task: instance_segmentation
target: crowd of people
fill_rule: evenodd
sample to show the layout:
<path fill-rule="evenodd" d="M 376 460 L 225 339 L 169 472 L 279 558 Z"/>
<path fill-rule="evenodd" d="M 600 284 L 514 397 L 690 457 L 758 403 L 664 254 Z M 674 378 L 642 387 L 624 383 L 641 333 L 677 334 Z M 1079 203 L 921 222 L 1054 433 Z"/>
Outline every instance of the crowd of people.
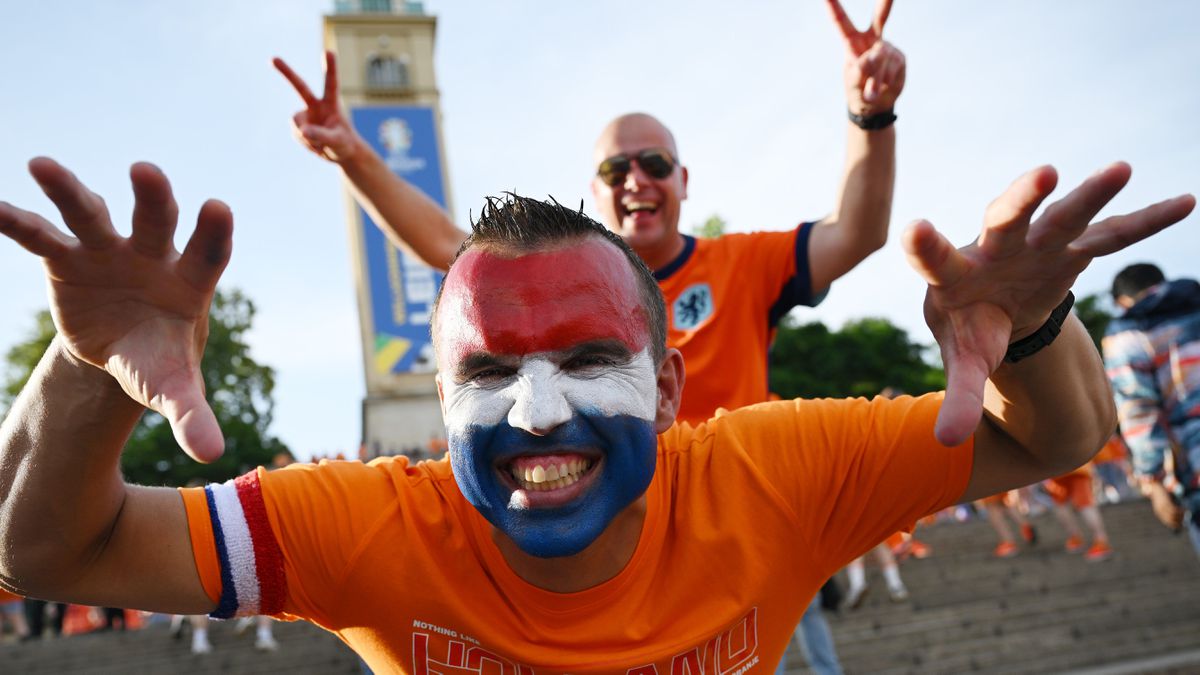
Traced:
<path fill-rule="evenodd" d="M 925 220 L 900 236 L 911 265 L 928 284 L 924 313 L 947 371 L 947 391 L 866 399 L 770 401 L 766 367 L 775 325 L 791 308 L 833 301 L 832 285 L 887 242 L 895 177 L 896 107 L 907 75 L 903 53 L 882 38 L 892 2 L 881 0 L 869 28 L 858 29 L 835 0 L 827 1 L 846 50 L 846 163 L 828 215 L 786 230 L 694 238 L 678 228 L 689 175 L 672 131 L 646 112 L 621 115 L 602 129 L 593 148 L 592 190 L 603 225 L 576 210 L 515 195 L 489 199 L 468 233 L 436 204 L 392 171 L 350 125 L 339 101 L 335 57 L 327 52 L 325 86 L 320 97 L 281 59 L 274 63 L 305 102 L 293 123 L 301 143 L 340 168 L 361 203 L 395 242 L 446 273 L 431 326 L 447 440 L 442 458 L 413 464 L 403 457 L 256 470 L 223 483 L 172 489 L 127 485 L 116 470 L 121 447 L 145 407 L 166 417 L 182 450 L 201 462 L 218 457 L 225 447 L 198 373 L 212 294 L 230 258 L 233 220 L 227 205 L 208 201 L 182 253 L 172 246 L 177 214 L 170 183 L 155 166 L 140 162 L 130 171 L 136 200 L 131 236 L 117 234 L 102 200 L 53 159 L 34 159 L 29 169 L 61 214 L 70 236 L 37 214 L 0 203 L 0 232 L 44 261 L 58 334 L 0 429 L 0 464 L 29 467 L 0 477 L 0 584 L 22 594 L 194 616 L 192 652 L 211 652 L 203 617 L 288 616 L 312 621 L 337 634 L 373 668 L 408 670 L 462 638 L 477 657 L 512 666 L 581 670 L 665 669 L 715 658 L 713 647 L 729 630 L 752 636 L 737 664 L 779 671 L 794 635 L 815 672 L 841 672 L 817 591 L 846 567 L 846 607 L 859 607 L 868 588 L 864 556 L 873 551 L 893 601 L 909 598 L 896 557 L 924 557 L 931 551 L 910 533 L 917 522 L 958 504 L 978 502 L 1001 538 L 995 556 L 1021 552 L 1006 518 L 1014 518 L 1025 546 L 1039 540 L 1018 491 L 1041 482 L 1065 530 L 1064 547 L 1098 563 L 1113 555 L 1086 467 L 1119 423 L 1137 474 L 1164 524 L 1189 530 L 1200 551 L 1199 498 L 1200 420 L 1193 392 L 1200 391 L 1200 292 L 1191 284 L 1122 271 L 1112 295 L 1125 310 L 1104 342 L 1104 364 L 1072 308 L 1071 285 L 1093 258 L 1120 251 L 1189 215 L 1196 201 L 1188 194 L 1093 223 L 1131 177 L 1127 164 L 1107 166 L 1039 213 L 1058 181 L 1050 166 L 1022 175 L 987 208 L 979 239 L 958 249 Z M 257 628 L 261 648 L 274 649 L 267 622 Z M 60 532 L 52 546 L 38 534 Z"/>

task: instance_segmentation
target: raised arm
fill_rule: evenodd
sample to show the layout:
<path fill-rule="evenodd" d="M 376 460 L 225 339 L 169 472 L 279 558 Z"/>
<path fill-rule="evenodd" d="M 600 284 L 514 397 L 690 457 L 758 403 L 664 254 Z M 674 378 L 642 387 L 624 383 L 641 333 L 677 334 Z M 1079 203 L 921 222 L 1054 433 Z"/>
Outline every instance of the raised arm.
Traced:
<path fill-rule="evenodd" d="M 847 120 L 847 153 L 843 177 L 830 215 L 821 221 L 811 234 L 809 260 L 814 292 L 820 292 L 885 244 L 890 219 L 895 176 L 895 155 L 896 133 L 894 125 L 868 130 Z M 890 12 L 891 0 L 880 0 L 873 22 L 867 30 L 859 31 L 847 16 L 837 0 L 826 0 L 846 47 L 845 81 L 848 110 L 865 119 L 892 111 L 904 85 L 906 68 L 904 54 L 882 38 L 883 27 Z"/>
<path fill-rule="evenodd" d="M 1184 218 L 1195 206 L 1194 196 L 1185 195 L 1089 225 L 1092 218 L 1125 186 L 1130 176 L 1130 166 L 1119 162 L 1099 171 L 1033 221 L 1033 214 L 1054 188 L 1058 177 L 1051 167 L 1042 167 L 1023 176 L 987 208 L 983 232 L 975 243 L 957 250 L 929 223 L 921 220 L 904 232 L 903 244 L 911 264 L 930 283 L 925 303 L 925 318 L 939 344 L 948 379 L 947 393 L 935 432 L 939 441 L 952 446 L 975 434 L 974 467 L 964 500 L 976 499 L 1057 475 L 1083 464 L 1095 454 L 1111 434 L 1115 421 L 1112 397 L 1099 355 L 1079 319 L 1069 315 L 1053 343 L 1016 363 L 1004 360 L 1009 345 L 1038 332 L 1062 301 L 1079 273 L 1096 257 L 1119 251 Z"/>
<path fill-rule="evenodd" d="M 333 53 L 326 51 L 326 79 L 322 98 L 317 98 L 302 79 L 281 59 L 275 58 L 272 63 L 292 85 L 307 107 L 293 116 L 293 130 L 300 143 L 318 155 L 337 164 L 351 185 L 358 201 L 394 244 L 406 249 L 429 265 L 442 270 L 447 269 L 466 233 L 455 226 L 441 207 L 421 191 L 393 173 L 378 154 L 357 134 L 342 112 L 339 100 L 336 61 Z"/>
<path fill-rule="evenodd" d="M 135 164 L 130 172 L 136 199 L 131 237 L 121 237 L 113 228 L 103 201 L 57 163 L 41 157 L 30 162 L 30 172 L 59 210 L 72 238 L 36 214 L 0 202 L 0 232 L 43 260 L 49 284 L 51 307 L 58 333 L 0 429 L 0 583 L 25 595 L 90 604 L 182 613 L 205 613 L 212 608 L 195 570 L 182 500 L 174 489 L 126 486 L 119 472 L 119 454 L 145 406 L 160 412 L 169 422 L 180 445 L 196 459 L 212 460 L 223 452 L 222 434 L 204 396 L 199 364 L 207 335 L 209 306 L 218 279 L 229 258 L 232 222 L 227 206 L 211 200 L 202 207 L 195 232 L 181 255 L 172 244 L 178 209 L 165 176 L 150 164 Z"/>

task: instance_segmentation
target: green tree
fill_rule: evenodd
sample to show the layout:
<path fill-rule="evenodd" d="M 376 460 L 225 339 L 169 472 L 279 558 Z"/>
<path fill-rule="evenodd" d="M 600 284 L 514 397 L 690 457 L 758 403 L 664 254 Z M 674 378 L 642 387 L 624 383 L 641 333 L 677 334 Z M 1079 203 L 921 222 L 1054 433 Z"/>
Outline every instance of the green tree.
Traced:
<path fill-rule="evenodd" d="M 274 370 L 251 359 L 244 335 L 251 327 L 255 311 L 253 302 L 236 289 L 228 292 L 219 290 L 214 297 L 209 319 L 209 336 L 201 366 L 207 397 L 225 436 L 225 454 L 211 464 L 199 464 L 187 457 L 175 441 L 169 425 L 159 413 L 147 411 L 136 426 L 122 454 L 121 467 L 127 480 L 137 484 L 181 486 L 194 479 L 212 482 L 227 480 L 260 465 L 268 465 L 276 454 L 289 451 L 283 442 L 267 433 L 273 416 Z M 3 393 L 5 411 L 24 385 L 54 336 L 55 329 L 49 313 L 43 310 L 37 314 L 34 329 L 28 340 L 10 349 L 6 356 L 7 369 Z"/>
<path fill-rule="evenodd" d="M 928 355 L 937 358 L 935 349 L 912 341 L 904 330 L 881 318 L 866 318 L 846 323 L 840 331 L 831 331 L 821 322 L 799 324 L 787 319 L 780 327 L 771 354 L 770 387 L 783 398 L 815 397 L 873 396 L 887 386 L 897 387 L 910 394 L 918 394 L 945 388 L 945 376 L 942 367 L 926 360 Z"/>
<path fill-rule="evenodd" d="M 693 227 L 693 233 L 697 236 L 703 238 L 716 238 L 722 236 L 725 232 L 727 222 L 717 214 L 713 214 L 700 225 Z"/>
<path fill-rule="evenodd" d="M 1107 309 L 1100 295 L 1096 294 L 1090 294 L 1077 300 L 1074 306 L 1074 311 L 1084 325 L 1099 351 L 1100 343 L 1113 316 Z"/>

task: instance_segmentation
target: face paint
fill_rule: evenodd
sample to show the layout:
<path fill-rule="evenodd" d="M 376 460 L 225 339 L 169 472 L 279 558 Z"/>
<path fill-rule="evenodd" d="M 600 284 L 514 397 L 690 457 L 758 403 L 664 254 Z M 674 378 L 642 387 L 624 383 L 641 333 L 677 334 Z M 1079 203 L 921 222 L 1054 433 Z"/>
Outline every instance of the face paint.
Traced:
<path fill-rule="evenodd" d="M 656 369 L 648 351 L 646 325 L 636 290 L 636 282 L 624 256 L 607 242 L 592 240 L 555 251 L 509 259 L 473 250 L 458 260 L 446 280 L 439 321 L 440 374 L 453 472 L 462 492 L 489 522 L 532 556 L 553 557 L 576 554 L 591 544 L 617 515 L 645 491 L 653 475 L 656 456 L 654 421 L 657 399 Z"/>

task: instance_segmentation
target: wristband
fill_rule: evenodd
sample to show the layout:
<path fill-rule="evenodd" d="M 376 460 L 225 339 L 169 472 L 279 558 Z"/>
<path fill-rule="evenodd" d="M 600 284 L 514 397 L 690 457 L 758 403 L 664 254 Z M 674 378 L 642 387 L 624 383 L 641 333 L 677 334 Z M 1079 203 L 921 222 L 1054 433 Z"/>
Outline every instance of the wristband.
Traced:
<path fill-rule="evenodd" d="M 892 107 L 888 109 L 869 116 L 856 114 L 852 111 L 848 110 L 848 119 L 855 125 L 864 130 L 880 130 L 891 126 L 897 118 Z"/>
<path fill-rule="evenodd" d="M 1053 342 L 1061 330 L 1062 326 L 1069 314 L 1075 299 L 1073 293 L 1068 290 L 1065 299 L 1051 313 L 1047 320 L 1036 332 L 1009 345 L 1004 358 L 1006 363 L 1015 363 L 1036 353 Z"/>

